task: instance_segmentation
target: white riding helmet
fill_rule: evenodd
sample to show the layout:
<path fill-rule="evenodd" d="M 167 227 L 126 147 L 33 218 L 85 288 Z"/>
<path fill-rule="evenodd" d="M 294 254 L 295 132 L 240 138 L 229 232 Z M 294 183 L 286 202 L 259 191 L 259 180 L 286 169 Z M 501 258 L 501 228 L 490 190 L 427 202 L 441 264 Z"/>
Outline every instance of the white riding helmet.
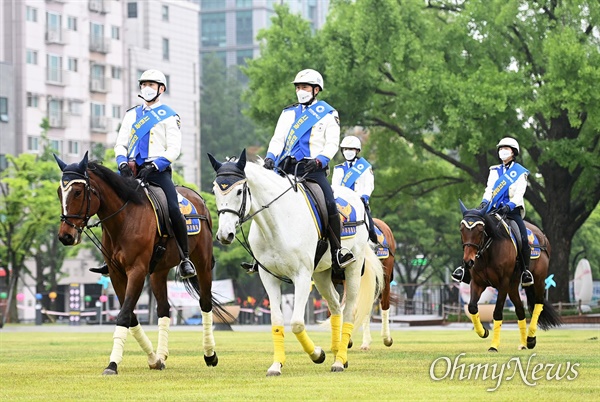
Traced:
<path fill-rule="evenodd" d="M 515 157 L 519 155 L 520 151 L 520 148 L 518 143 L 514 138 L 510 137 L 503 137 L 497 145 L 497 150 L 501 147 L 509 147 L 513 149 Z"/>
<path fill-rule="evenodd" d="M 356 149 L 361 150 L 361 142 L 359 138 L 355 136 L 346 136 L 342 141 L 340 145 L 340 148 L 347 149 Z"/>
<path fill-rule="evenodd" d="M 143 72 L 139 78 L 138 81 L 139 84 L 146 81 L 153 82 L 155 82 L 164 86 L 166 92 L 167 87 L 166 86 L 166 77 L 161 71 L 153 69 L 151 69 Z"/>
<path fill-rule="evenodd" d="M 292 84 L 306 83 L 304 84 L 318 85 L 322 91 L 324 88 L 323 79 L 320 73 L 315 70 L 311 69 L 305 69 L 299 72 L 298 72 Z"/>

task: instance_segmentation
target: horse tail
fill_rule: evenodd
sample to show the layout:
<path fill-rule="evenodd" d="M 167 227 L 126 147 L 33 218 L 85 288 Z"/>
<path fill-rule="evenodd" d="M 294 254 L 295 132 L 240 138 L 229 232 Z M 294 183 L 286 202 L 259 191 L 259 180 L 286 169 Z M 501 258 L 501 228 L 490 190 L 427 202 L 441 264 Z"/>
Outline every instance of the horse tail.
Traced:
<path fill-rule="evenodd" d="M 538 324 L 539 328 L 543 330 L 547 330 L 554 327 L 558 327 L 563 324 L 562 320 L 560 316 L 553 306 L 548 300 L 543 300 L 543 309 L 540 315 L 538 320 Z M 525 287 L 525 291 L 527 299 L 528 309 L 531 315 L 535 306 L 536 301 L 535 292 L 534 286 Z"/>
<path fill-rule="evenodd" d="M 374 304 L 379 298 L 384 282 L 384 273 L 382 264 L 374 252 L 366 242 L 365 244 L 365 269 L 361 279 L 358 297 L 354 314 L 354 324 L 355 328 L 359 328 L 370 315 Z"/>
<path fill-rule="evenodd" d="M 223 304 L 216 299 L 214 295 L 211 295 L 211 301 L 213 314 L 217 316 L 223 323 L 233 322 L 235 319 L 225 308 Z M 187 279 L 183 279 L 182 281 L 186 290 L 189 295 L 198 300 L 200 299 L 200 291 L 199 284 L 197 276 L 195 276 Z"/>

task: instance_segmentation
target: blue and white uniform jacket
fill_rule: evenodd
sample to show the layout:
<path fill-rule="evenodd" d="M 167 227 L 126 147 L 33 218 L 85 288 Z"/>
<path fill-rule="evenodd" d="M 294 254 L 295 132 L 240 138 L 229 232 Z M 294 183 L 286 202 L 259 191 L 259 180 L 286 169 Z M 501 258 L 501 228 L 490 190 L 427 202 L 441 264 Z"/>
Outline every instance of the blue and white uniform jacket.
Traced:
<path fill-rule="evenodd" d="M 512 210 L 518 207 L 522 207 L 521 217 L 525 216 L 524 194 L 527 188 L 527 174 L 523 173 L 516 181 L 510 185 L 508 190 L 501 199 L 497 201 L 493 207 L 498 207 L 504 205 L 508 205 Z M 507 167 L 503 164 L 498 165 L 494 165 L 489 168 L 489 174 L 487 184 L 482 201 L 488 203 L 491 199 L 494 186 L 499 177 L 512 167 L 513 161 Z"/>
<path fill-rule="evenodd" d="M 370 167 L 362 173 L 350 188 L 353 190 L 368 202 L 374 189 L 374 176 L 372 168 Z M 334 168 L 332 178 L 332 186 L 342 186 L 342 182 L 344 177 L 350 168 L 350 162 L 346 161 L 344 163 L 336 165 Z"/>
<path fill-rule="evenodd" d="M 146 138 L 148 142 L 148 156 L 144 162 L 153 162 L 159 171 L 163 171 L 175 161 L 180 156 L 182 144 L 182 135 L 180 129 L 180 119 L 178 115 L 173 115 L 159 122 L 151 128 L 150 133 Z M 128 158 L 128 146 L 132 132 L 132 127 L 137 120 L 136 115 L 136 107 L 128 110 L 123 119 L 116 141 L 114 149 L 118 166 L 124 161 L 133 160 L 133 158 Z M 160 101 L 150 106 L 143 104 L 144 111 L 156 108 L 162 105 Z"/>
<path fill-rule="evenodd" d="M 337 111 L 335 110 L 327 114 L 312 127 L 311 132 L 305 135 L 294 148 L 292 155 L 297 160 L 306 159 L 319 159 L 323 167 L 327 166 L 329 162 L 339 150 L 340 133 L 339 116 Z M 295 105 L 283 110 L 279 118 L 272 138 L 269 144 L 268 151 L 266 157 L 276 160 L 279 155 L 283 152 L 287 136 L 292 126 L 296 120 Z"/>

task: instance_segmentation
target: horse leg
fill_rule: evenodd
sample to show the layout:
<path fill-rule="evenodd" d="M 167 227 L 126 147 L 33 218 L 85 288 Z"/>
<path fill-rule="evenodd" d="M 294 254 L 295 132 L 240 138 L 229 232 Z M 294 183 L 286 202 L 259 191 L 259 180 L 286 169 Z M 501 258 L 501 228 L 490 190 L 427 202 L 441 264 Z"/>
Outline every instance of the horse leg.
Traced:
<path fill-rule="evenodd" d="M 196 265 L 197 277 L 199 282 L 200 296 L 200 306 L 202 318 L 203 332 L 203 354 L 206 365 L 210 367 L 215 367 L 218 363 L 218 357 L 215 348 L 216 344 L 214 338 L 213 326 L 212 295 L 212 255 L 201 255 L 201 249 L 208 249 L 208 247 L 197 247 L 192 253 L 191 257 Z"/>
<path fill-rule="evenodd" d="M 470 300 L 468 306 L 468 308 L 475 331 L 480 338 L 486 338 L 490 335 L 488 329 L 483 327 L 478 310 L 478 302 L 482 292 L 483 292 L 484 288 L 478 285 L 472 279 L 470 287 Z"/>
<path fill-rule="evenodd" d="M 517 316 L 520 339 L 518 350 L 522 350 L 526 349 L 526 336 L 527 326 L 524 307 L 519 293 L 519 286 L 513 286 L 509 291 L 509 296 L 515 307 L 515 312 Z"/>
<path fill-rule="evenodd" d="M 500 286 L 502 290 L 499 291 L 493 314 L 494 323 L 493 328 L 493 335 L 491 345 L 488 351 L 491 352 L 498 352 L 498 348 L 500 343 L 500 334 L 503 318 L 503 310 L 507 294 L 506 290 L 509 285 L 507 278 L 501 286 Z"/>
<path fill-rule="evenodd" d="M 273 362 L 267 371 L 267 376 L 277 376 L 281 375 L 281 371 L 286 359 L 284 345 L 284 320 L 281 305 L 282 300 L 281 293 L 281 282 L 275 277 L 261 269 L 259 273 L 261 280 L 270 300 L 272 328 L 272 339 L 274 347 Z"/>
<path fill-rule="evenodd" d="M 331 314 L 330 318 L 331 334 L 331 350 L 335 358 L 338 352 L 341 339 L 341 311 L 340 296 L 331 280 L 331 270 L 324 270 L 326 271 L 314 272 L 313 277 L 316 287 L 319 292 L 327 302 Z"/>
<path fill-rule="evenodd" d="M 165 362 L 169 356 L 168 345 L 168 341 L 170 326 L 170 307 L 168 299 L 166 283 L 167 283 L 168 270 L 153 273 L 150 279 L 150 283 L 157 302 L 158 328 L 158 342 L 156 351 L 157 359 L 153 364 L 149 359 L 149 365 L 151 369 L 161 370 L 165 368 Z"/>
<path fill-rule="evenodd" d="M 109 364 L 104 370 L 103 375 L 115 375 L 119 373 L 117 369 L 123 358 L 124 347 L 129 331 L 130 324 L 135 316 L 133 312 L 143 288 L 144 278 L 143 270 L 133 268 L 130 272 L 136 272 L 126 278 L 126 288 L 124 294 L 124 299 L 119 313 L 116 320 L 116 326 L 113 335 L 113 348 L 109 360 Z M 119 293 L 123 294 L 123 289 L 121 288 Z"/>
<path fill-rule="evenodd" d="M 362 325 L 363 333 L 363 337 L 362 344 L 360 348 L 362 350 L 366 351 L 370 350 L 370 345 L 372 341 L 372 339 L 370 329 L 370 316 L 369 316 Z"/>
<path fill-rule="evenodd" d="M 295 291 L 294 302 L 294 306 L 291 321 L 291 329 L 302 346 L 303 350 L 308 354 L 313 362 L 319 364 L 325 360 L 325 353 L 321 347 L 315 347 L 315 345 L 306 332 L 304 320 L 306 306 L 310 292 L 311 280 L 310 276 L 299 276 L 294 282 Z"/>
<path fill-rule="evenodd" d="M 537 325 L 539 317 L 543 310 L 543 303 L 537 303 L 536 301 L 530 322 L 526 340 L 528 349 L 533 349 L 536 344 L 536 337 Z"/>
<path fill-rule="evenodd" d="M 381 335 L 385 346 L 389 347 L 394 343 L 391 334 L 389 324 L 390 293 L 390 283 L 392 279 L 394 260 L 392 254 L 384 260 L 382 260 L 385 272 L 384 283 L 380 300 L 381 314 L 382 325 L 381 330 Z"/>

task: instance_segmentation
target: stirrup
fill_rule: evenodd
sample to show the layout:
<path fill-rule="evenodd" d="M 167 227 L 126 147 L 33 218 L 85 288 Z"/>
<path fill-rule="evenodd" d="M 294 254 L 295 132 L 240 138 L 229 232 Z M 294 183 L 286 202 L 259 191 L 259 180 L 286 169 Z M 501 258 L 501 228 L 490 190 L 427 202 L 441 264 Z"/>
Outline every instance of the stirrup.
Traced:
<path fill-rule="evenodd" d="M 457 267 L 451 275 L 453 280 L 460 283 L 463 280 L 465 272 L 463 267 Z"/>
<path fill-rule="evenodd" d="M 196 275 L 196 271 L 194 266 L 192 262 L 186 256 L 180 263 L 178 267 L 178 271 L 181 278 L 182 279 L 188 279 Z"/>
<path fill-rule="evenodd" d="M 241 266 L 245 271 L 246 269 L 246 273 L 251 275 L 257 272 L 258 272 L 258 265 L 255 261 L 255 263 L 242 262 L 241 265 Z"/>
<path fill-rule="evenodd" d="M 344 269 L 345 268 L 352 263 L 356 261 L 356 259 L 353 254 L 349 249 L 342 247 L 336 251 L 336 256 L 337 264 L 340 268 Z M 348 251 L 345 254 L 341 255 L 343 249 Z"/>
<path fill-rule="evenodd" d="M 521 283 L 522 287 L 525 287 L 530 286 L 534 284 L 534 281 L 532 273 L 527 269 L 525 269 L 522 273 L 521 279 Z"/>

